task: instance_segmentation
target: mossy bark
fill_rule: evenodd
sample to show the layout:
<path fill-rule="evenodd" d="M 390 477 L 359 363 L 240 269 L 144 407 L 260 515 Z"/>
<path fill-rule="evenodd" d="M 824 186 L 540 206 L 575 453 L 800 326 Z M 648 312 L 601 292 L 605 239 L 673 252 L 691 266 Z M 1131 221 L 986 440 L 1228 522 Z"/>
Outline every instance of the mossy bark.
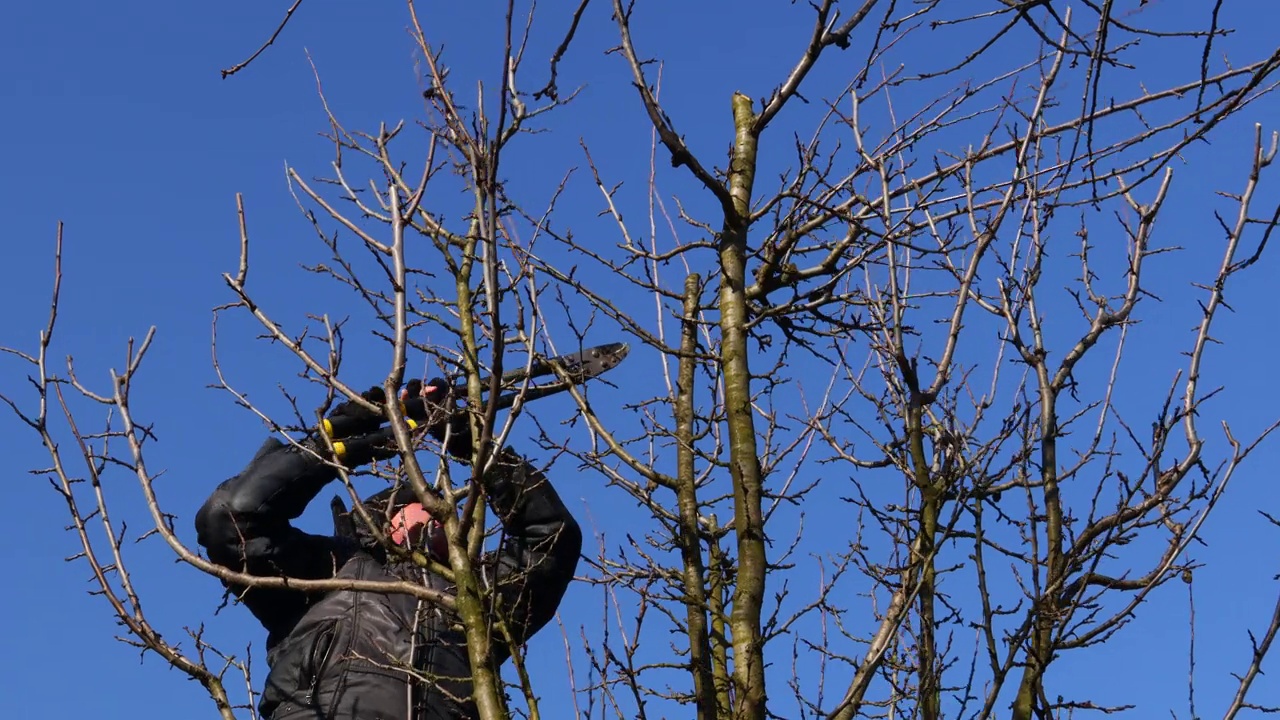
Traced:
<path fill-rule="evenodd" d="M 755 116 L 750 97 L 736 92 L 732 99 L 735 137 L 728 175 L 728 187 L 733 207 L 727 208 L 719 241 L 721 354 L 730 452 L 730 469 L 734 493 L 734 528 L 737 540 L 738 566 L 730 622 L 733 646 L 734 717 L 740 720 L 763 720 L 766 716 L 766 689 L 760 623 L 767 569 L 762 507 L 762 474 L 759 462 L 751 397 L 750 359 L 747 346 L 746 262 L 752 188 L 756 167 L 757 138 L 753 129 Z"/>
<path fill-rule="evenodd" d="M 677 454 L 677 500 L 679 512 L 679 544 L 682 556 L 684 590 L 690 665 L 693 681 L 698 720 L 713 720 L 718 717 L 717 711 L 707 615 L 708 610 L 703 556 L 698 517 L 698 506 L 693 448 L 694 436 L 694 406 L 695 352 L 697 348 L 696 319 L 702 284 L 697 274 L 690 274 L 685 281 L 679 365 L 675 403 Z"/>

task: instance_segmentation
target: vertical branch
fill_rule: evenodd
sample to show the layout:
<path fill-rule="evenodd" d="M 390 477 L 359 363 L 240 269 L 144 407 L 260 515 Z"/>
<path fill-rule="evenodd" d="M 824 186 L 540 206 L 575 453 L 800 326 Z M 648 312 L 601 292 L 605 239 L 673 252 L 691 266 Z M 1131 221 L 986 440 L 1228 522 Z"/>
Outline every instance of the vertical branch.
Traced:
<path fill-rule="evenodd" d="M 924 445 L 924 402 L 914 370 L 907 370 L 904 364 L 904 375 L 908 378 L 909 396 L 906 411 L 906 433 L 913 482 L 921 494 L 921 506 L 916 541 L 913 545 L 912 564 L 918 567 L 918 635 L 917 640 L 919 664 L 918 671 L 921 716 L 926 720 L 937 720 L 940 716 L 940 691 L 939 684 L 941 669 L 937 661 L 935 632 L 936 541 L 944 491 L 943 479 L 933 477 Z"/>
<path fill-rule="evenodd" d="M 726 410 L 730 449 L 730 471 L 733 483 L 735 523 L 739 563 L 731 619 L 733 641 L 735 702 L 734 717 L 740 720 L 759 720 L 765 717 L 765 675 L 760 623 L 766 573 L 765 545 L 762 510 L 762 479 L 751 400 L 749 355 L 747 349 L 747 311 L 745 295 L 747 234 L 749 227 L 750 205 L 756 162 L 757 139 L 751 130 L 755 117 L 750 97 L 735 92 L 732 103 L 736 134 L 728 176 L 732 207 L 725 215 L 718 249 L 721 278 L 719 303 Z"/>
<path fill-rule="evenodd" d="M 1034 629 L 1030 641 L 1023 675 L 1013 707 L 1013 719 L 1018 720 L 1031 720 L 1035 702 L 1040 694 L 1041 683 L 1051 655 L 1052 632 L 1055 625 L 1057 588 L 1061 587 L 1063 566 L 1063 514 L 1057 474 L 1057 389 L 1049 380 L 1048 371 L 1042 351 L 1035 354 L 1034 369 L 1039 386 L 1040 420 L 1040 468 L 1043 493 L 1046 553 L 1044 589 L 1035 609 Z"/>
<path fill-rule="evenodd" d="M 709 610 L 711 617 L 711 657 L 713 665 L 713 678 L 717 712 L 715 718 L 728 718 L 731 711 L 731 683 L 726 626 L 725 600 L 727 589 L 727 559 L 720 545 L 720 536 L 721 530 L 713 514 L 708 530 L 710 567 L 708 575 L 709 599 Z"/>
<path fill-rule="evenodd" d="M 707 623 L 707 601 L 704 583 L 705 572 L 700 539 L 693 446 L 694 440 L 694 410 L 693 393 L 695 374 L 697 342 L 697 315 L 701 288 L 700 277 L 694 272 L 686 277 L 683 311 L 675 414 L 677 451 L 677 499 L 679 510 L 679 541 L 683 564 L 683 579 L 690 652 L 690 671 L 693 676 L 698 720 L 711 720 L 717 717 Z"/>
<path fill-rule="evenodd" d="M 406 215 L 401 206 L 400 189 L 394 184 L 390 184 L 388 194 L 392 223 L 392 255 L 393 263 L 392 280 L 394 325 L 393 330 L 393 353 L 392 368 L 384 383 L 384 390 L 386 398 L 396 398 L 403 381 L 406 365 L 408 321 L 407 316 L 407 267 L 405 257 L 404 231 L 406 223 Z M 413 449 L 414 445 L 398 402 L 389 402 L 387 406 L 391 417 L 393 431 L 399 447 L 403 449 L 402 460 L 409 482 L 420 499 L 429 503 L 431 495 L 427 492 L 425 479 Z"/>

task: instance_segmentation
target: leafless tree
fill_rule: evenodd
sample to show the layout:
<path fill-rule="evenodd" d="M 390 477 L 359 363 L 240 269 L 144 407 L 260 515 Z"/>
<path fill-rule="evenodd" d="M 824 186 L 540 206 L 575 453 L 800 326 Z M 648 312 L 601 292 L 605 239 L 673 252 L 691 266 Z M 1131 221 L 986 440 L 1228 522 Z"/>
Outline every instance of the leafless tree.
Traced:
<path fill-rule="evenodd" d="M 1112 702 L 1053 672 L 1066 656 L 1123 657 L 1124 630 L 1177 580 L 1194 585 L 1197 541 L 1235 474 L 1276 425 L 1239 437 L 1215 396 L 1231 374 L 1218 329 L 1237 278 L 1258 267 L 1280 212 L 1263 198 L 1278 139 L 1253 108 L 1276 87 L 1280 48 L 1234 47 L 1217 4 L 1122 2 L 817 2 L 790 10 L 812 16 L 807 41 L 770 50 L 779 62 L 764 97 L 724 96 L 720 136 L 686 135 L 681 111 L 662 102 L 663 65 L 637 27 L 657 10 L 640 3 L 582 3 L 573 11 L 536 10 L 564 35 L 547 69 L 525 61 L 534 10 L 506 5 L 502 73 L 465 103 L 410 1 L 407 9 L 424 75 L 421 122 L 358 132 L 329 112 L 334 162 L 320 181 L 291 168 L 289 187 L 328 255 L 309 269 L 351 290 L 359 331 L 319 314 L 292 332 L 255 301 L 249 278 L 249 224 L 241 208 L 241 266 L 224 277 L 234 299 L 215 313 L 248 313 L 302 364 L 301 380 L 319 385 L 329 402 L 359 396 L 339 375 L 344 335 L 371 333 L 385 341 L 392 392 L 413 372 L 465 375 L 479 467 L 510 434 L 535 435 L 561 465 L 582 467 L 607 481 L 611 507 L 628 508 L 624 531 L 601 529 L 584 577 L 606 610 L 597 619 L 563 619 L 571 677 L 563 687 L 535 687 L 518 652 L 513 683 L 524 698 L 513 708 L 485 661 L 489 635 L 473 561 L 485 541 L 484 505 L 475 479 L 423 475 L 407 425 L 396 417 L 403 463 L 378 471 L 439 488 L 462 513 L 447 533 L 482 717 L 537 716 L 538 698 L 571 691 L 580 717 L 1067 718 L 1086 713 L 1151 712 L 1134 697 Z M 194 631 L 192 650 L 179 650 L 148 624 L 123 562 L 124 528 L 112 522 L 99 475 L 117 465 L 137 474 L 157 534 L 188 564 L 225 579 L 325 589 L 335 582 L 233 577 L 183 546 L 155 496 L 143 457 L 150 430 L 130 412 L 129 390 L 151 338 L 139 343 L 104 392 L 49 364 L 58 303 L 56 283 L 49 325 L 34 351 L 9 350 L 34 368 L 36 405 L 4 399 L 42 438 L 88 565 L 134 642 L 204 683 L 225 718 L 235 715 L 225 670 L 247 666 Z M 541 207 L 509 193 L 508 146 L 541 141 L 528 130 L 575 110 L 562 63 L 588 12 L 611 12 L 611 58 L 651 128 L 648 177 L 611 177 L 584 140 L 580 158 L 537 171 L 557 188 Z M 597 342 L 626 339 L 634 354 L 604 403 L 592 387 L 569 387 L 577 411 L 569 429 L 517 407 L 501 416 L 494 402 L 503 370 Z M 1280 598 L 1246 657 L 1220 660 L 1238 673 L 1235 697 L 1213 698 L 1227 718 L 1263 708 L 1248 699 L 1280 624 Z M 1197 297 L 1166 324 L 1193 329 L 1166 358 L 1147 351 L 1163 292 Z M 314 407 L 283 420 L 258 410 L 219 372 L 221 387 L 280 432 L 314 425 Z M 1169 216 L 1172 202 L 1217 219 L 1217 235 L 1191 238 Z M 105 409 L 106 427 L 89 431 L 70 409 L 69 391 Z M 1177 369 L 1155 393 L 1125 382 L 1138 365 Z M 1203 162 L 1232 168 L 1234 184 L 1214 189 L 1191 179 Z M 1211 156 L 1205 143 L 1249 128 L 1247 153 Z M 589 190 L 608 225 L 557 208 Z M 79 483 L 55 431 L 74 439 L 88 483 Z M 927 53 L 941 35 L 964 38 L 962 55 Z M 762 38 L 708 37 L 730 55 Z M 409 585 L 361 588 L 450 602 Z M 1182 716 L 1199 718 L 1193 677 Z M 1173 55 L 1200 59 L 1184 68 L 1157 66 Z M 426 355 L 434 367 L 408 368 L 410 353 Z M 704 148 L 728 142 L 724 160 Z"/>

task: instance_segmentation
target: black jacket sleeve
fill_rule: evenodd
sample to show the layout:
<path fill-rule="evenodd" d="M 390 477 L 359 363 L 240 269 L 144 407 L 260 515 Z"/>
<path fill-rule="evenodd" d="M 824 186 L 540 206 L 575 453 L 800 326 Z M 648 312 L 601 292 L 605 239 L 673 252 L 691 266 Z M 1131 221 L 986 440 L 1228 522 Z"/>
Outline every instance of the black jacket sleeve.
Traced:
<path fill-rule="evenodd" d="M 212 562 L 232 570 L 263 576 L 320 579 L 332 577 L 354 550 L 354 542 L 345 538 L 307 534 L 289 523 L 298 517 L 325 485 L 337 477 L 336 469 L 307 452 L 273 438 L 267 440 L 242 472 L 221 484 L 206 501 L 195 517 L 197 539 Z M 268 630 L 268 647 L 288 632 L 307 607 L 308 597 L 299 591 L 279 588 L 249 588 L 230 582 L 226 586 L 238 596 Z"/>
<path fill-rule="evenodd" d="M 505 535 L 501 549 L 489 558 L 485 572 L 494 592 L 493 597 L 513 639 L 518 644 L 525 642 L 553 617 L 573 576 L 581 553 L 582 535 L 580 528 L 549 481 L 525 460 L 507 448 L 500 454 L 485 481 L 490 508 L 502 523 Z"/>

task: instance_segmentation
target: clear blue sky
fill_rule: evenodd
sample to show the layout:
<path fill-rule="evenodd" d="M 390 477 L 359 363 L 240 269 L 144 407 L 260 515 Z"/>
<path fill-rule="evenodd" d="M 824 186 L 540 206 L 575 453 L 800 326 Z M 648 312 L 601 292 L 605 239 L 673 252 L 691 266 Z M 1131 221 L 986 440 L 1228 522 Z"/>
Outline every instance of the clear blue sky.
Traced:
<path fill-rule="evenodd" d="M 211 308 L 232 299 L 219 274 L 236 269 L 237 243 L 234 194 L 244 193 L 254 236 L 254 280 L 260 300 L 294 323 L 310 311 L 341 313 L 344 301 L 297 266 L 325 258 L 284 184 L 286 163 L 307 177 L 325 173 L 333 150 L 318 134 L 327 130 L 306 52 L 321 73 L 329 100 L 348 127 L 373 130 L 379 121 L 415 120 L 421 108 L 403 4 L 307 0 L 276 44 L 243 73 L 223 81 L 218 71 L 246 57 L 277 24 L 290 2 L 176 4 L 151 1 L 109 4 L 71 0 L 60 3 L 9 3 L 0 12 L 0 136 L 5 144 L 0 190 L 7 281 L 0 283 L 0 344 L 32 349 L 45 319 L 56 222 L 67 223 L 62 321 L 55 357 L 73 353 L 85 381 L 103 388 L 106 368 L 122 366 L 125 340 L 159 329 L 135 403 L 161 439 L 149 458 L 167 509 L 177 514 L 180 535 L 193 544 L 190 517 L 211 488 L 241 467 L 264 434 L 261 425 L 214 389 L 209 347 Z M 116 628 L 106 605 L 87 595 L 87 569 L 61 559 L 77 551 L 61 501 L 42 478 L 25 474 L 47 463 L 33 433 L 0 412 L 9 504 L 0 539 L 0 564 L 8 578 L 0 604 L 5 630 L 0 663 L 0 712 L 15 719 L 81 716 L 160 718 L 214 715 L 202 690 L 152 656 L 140 663 L 136 651 L 110 639 Z M 810 25 L 804 4 L 716 1 L 642 6 L 635 30 L 642 52 L 667 60 L 663 95 L 679 129 L 708 163 L 720 164 L 729 139 L 729 94 L 736 89 L 764 97 L 789 68 Z M 1224 705 L 1232 671 L 1243 670 L 1248 650 L 1246 628 L 1261 629 L 1277 590 L 1277 534 L 1254 510 L 1280 511 L 1273 483 L 1277 452 L 1267 447 L 1242 471 L 1195 553 L 1209 565 L 1197 582 L 1200 700 L 1205 718 Z M 617 42 L 602 2 L 590 10 L 580 38 L 561 67 L 560 89 L 586 86 L 580 99 L 552 121 L 553 132 L 524 143 L 503 166 L 512 188 L 543 201 L 568 167 L 583 165 L 577 139 L 585 138 L 602 170 L 635 186 L 628 209 L 641 214 L 650 136 L 621 58 L 603 53 Z M 1091 684 L 1110 702 L 1141 702 L 1140 717 L 1185 716 L 1185 594 L 1178 585 L 1156 602 L 1106 650 L 1058 665 L 1050 685 Z M 1274 289 L 1277 261 L 1270 256 L 1228 298 L 1237 312 L 1218 327 L 1230 350 L 1213 353 L 1210 384 L 1227 385 L 1214 407 L 1245 438 L 1276 415 Z M 1166 244 L 1188 246 L 1188 253 L 1169 259 L 1168 309 L 1193 307 L 1186 280 L 1217 252 L 1215 229 L 1204 188 L 1238 190 L 1252 122 L 1280 129 L 1280 99 L 1265 98 L 1219 134 L 1212 148 L 1192 147 L 1178 173 Z M 150 541 L 128 549 L 149 618 L 172 640 L 201 621 L 227 652 L 251 648 L 262 680 L 262 634 L 246 611 L 233 607 L 211 617 L 221 598 L 218 582 L 174 561 L 164 545 Z M 429 34 L 443 43 L 461 96 L 478 76 L 492 81 L 500 35 L 482 28 L 500 15 L 454 3 L 421 3 Z M 226 366 L 236 382 L 270 404 L 277 383 L 297 383 L 285 354 L 252 341 L 253 325 L 230 323 Z M 1223 24 L 1241 31 L 1221 44 L 1238 64 L 1272 52 L 1280 9 L 1272 0 L 1227 2 Z M 591 530 L 636 522 L 635 506 L 591 477 L 569 475 L 563 493 Z M 1150 388 L 1140 366 L 1131 369 L 1135 405 L 1168 380 L 1190 315 L 1137 349 L 1154 357 Z M 560 225 L 604 233 L 598 196 L 583 174 L 559 214 Z M 1198 66 L 1197 46 L 1186 44 L 1126 79 L 1157 86 Z M 577 645 L 580 624 L 600 615 L 599 593 L 579 586 L 561 607 L 570 639 Z M 360 385 L 378 382 L 386 364 L 374 352 L 353 348 L 344 379 Z M 776 163 L 815 110 L 810 106 L 781 115 L 771 136 Z M 813 79 L 830 88 L 861 66 L 861 53 L 832 54 Z M 553 624 L 533 644 L 542 673 L 558 672 L 564 644 Z M 121 515 L 141 522 L 136 484 L 122 474 L 111 479 Z M 559 38 L 566 15 L 547 16 L 530 64 L 535 67 Z M 571 708 L 564 683 L 545 682 L 545 714 L 554 718 Z M 0 388 L 20 391 L 25 368 L 0 357 Z M 962 35 L 941 33 L 935 48 L 940 56 L 973 46 Z M 689 187 L 678 173 L 665 171 L 670 193 Z M 774 669 L 788 673 L 791 660 L 780 643 Z M 1262 193 L 1262 208 L 1280 199 L 1274 180 Z M 1278 692 L 1259 687 L 1259 697 L 1277 701 Z M 1146 308 L 1158 329 L 1163 309 Z M 1175 0 L 1158 0 L 1148 5 L 1165 11 Z M 1204 424 L 1217 443 L 1216 421 Z M 827 692 L 842 692 L 839 676 Z"/>

